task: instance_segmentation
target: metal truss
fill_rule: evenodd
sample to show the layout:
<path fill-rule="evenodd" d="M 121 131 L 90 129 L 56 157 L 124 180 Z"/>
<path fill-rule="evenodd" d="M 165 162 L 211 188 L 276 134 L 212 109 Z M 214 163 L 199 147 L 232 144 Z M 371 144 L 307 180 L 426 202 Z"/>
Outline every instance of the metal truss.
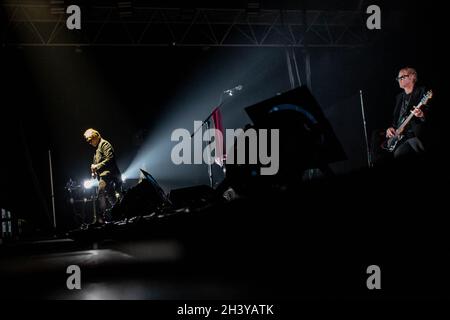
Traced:
<path fill-rule="evenodd" d="M 136 7 L 128 8 L 125 15 L 120 6 L 81 6 L 81 30 L 67 30 L 66 20 L 69 15 L 65 13 L 64 1 L 52 1 L 47 4 L 5 4 L 0 7 L 3 17 L 1 24 L 1 40 L 3 46 L 150 46 L 227 47 L 355 47 L 368 45 L 371 40 L 370 32 L 366 27 L 366 13 L 360 10 L 348 11 L 302 10 L 258 10 L 252 13 L 246 9 L 170 8 Z"/>

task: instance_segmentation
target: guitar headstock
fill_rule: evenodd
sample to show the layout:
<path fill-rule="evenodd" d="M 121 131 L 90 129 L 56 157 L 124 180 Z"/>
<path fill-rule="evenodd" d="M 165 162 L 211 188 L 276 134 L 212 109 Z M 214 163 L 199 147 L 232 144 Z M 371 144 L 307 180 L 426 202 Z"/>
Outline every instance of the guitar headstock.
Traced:
<path fill-rule="evenodd" d="M 425 105 L 428 101 L 430 99 L 433 97 L 433 94 L 432 90 L 429 90 L 423 97 L 420 102 L 421 105 Z"/>

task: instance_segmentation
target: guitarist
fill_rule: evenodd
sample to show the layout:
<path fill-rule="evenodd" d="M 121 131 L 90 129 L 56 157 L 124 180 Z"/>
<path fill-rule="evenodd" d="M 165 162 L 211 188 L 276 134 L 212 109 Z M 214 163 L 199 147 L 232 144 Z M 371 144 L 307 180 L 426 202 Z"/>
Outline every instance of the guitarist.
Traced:
<path fill-rule="evenodd" d="M 114 206 L 120 196 L 121 184 L 121 173 L 116 163 L 114 150 L 111 144 L 106 140 L 102 138 L 99 132 L 94 129 L 87 129 L 84 134 L 87 143 L 88 143 L 96 149 L 91 166 L 91 173 L 93 178 L 97 178 L 99 182 L 98 193 L 99 208 L 100 214 L 98 214 L 96 223 L 101 224 L 103 223 L 106 210 Z"/>
<path fill-rule="evenodd" d="M 410 67 L 405 67 L 399 71 L 397 80 L 401 89 L 404 91 L 396 96 L 396 104 L 394 110 L 392 126 L 387 129 L 385 133 L 385 138 L 390 138 L 394 136 L 396 130 L 408 116 L 411 112 L 415 115 L 403 132 L 404 137 L 399 143 L 394 152 L 394 158 L 402 157 L 421 153 L 426 151 L 423 140 L 424 131 L 427 119 L 427 114 L 426 105 L 418 109 L 414 109 L 420 102 L 422 98 L 426 93 L 425 87 L 417 86 L 418 75 L 415 69 Z"/>

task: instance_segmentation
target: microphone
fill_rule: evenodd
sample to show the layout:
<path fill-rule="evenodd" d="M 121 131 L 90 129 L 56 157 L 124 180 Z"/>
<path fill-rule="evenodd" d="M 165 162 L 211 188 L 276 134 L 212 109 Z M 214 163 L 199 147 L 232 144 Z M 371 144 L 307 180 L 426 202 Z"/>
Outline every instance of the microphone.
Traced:
<path fill-rule="evenodd" d="M 238 85 L 235 87 L 224 91 L 224 93 L 231 95 L 229 96 L 234 95 L 232 94 L 236 91 L 239 91 L 243 89 L 243 86 L 242 85 Z"/>

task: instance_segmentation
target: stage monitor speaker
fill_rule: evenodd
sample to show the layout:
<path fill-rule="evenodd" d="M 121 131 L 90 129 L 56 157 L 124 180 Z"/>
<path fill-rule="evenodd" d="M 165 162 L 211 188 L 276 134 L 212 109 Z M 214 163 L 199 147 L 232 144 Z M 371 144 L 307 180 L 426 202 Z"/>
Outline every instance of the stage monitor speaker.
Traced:
<path fill-rule="evenodd" d="M 169 205 L 170 202 L 163 190 L 152 176 L 148 173 L 141 169 L 144 177 L 137 185 L 127 191 L 120 202 L 116 204 L 112 210 L 112 216 L 113 220 L 119 220 L 124 218 L 128 218 L 147 215 L 152 213 L 166 205 Z"/>

